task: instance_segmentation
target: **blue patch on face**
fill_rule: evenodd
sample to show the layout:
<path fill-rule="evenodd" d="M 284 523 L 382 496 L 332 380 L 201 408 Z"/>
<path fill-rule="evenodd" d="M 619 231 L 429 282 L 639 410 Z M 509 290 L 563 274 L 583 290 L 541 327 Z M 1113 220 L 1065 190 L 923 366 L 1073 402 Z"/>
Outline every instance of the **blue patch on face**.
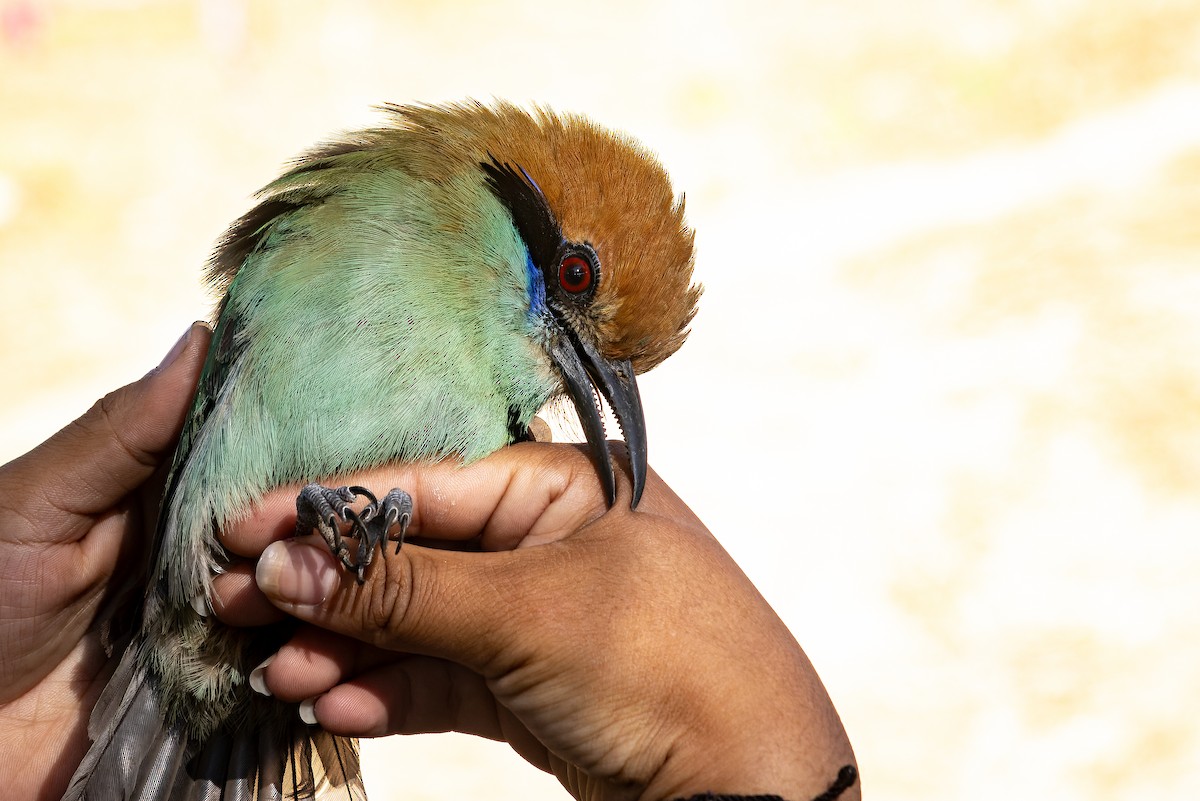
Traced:
<path fill-rule="evenodd" d="M 544 281 L 541 271 L 536 267 L 527 249 L 526 256 L 526 261 L 528 284 L 528 293 L 530 301 L 529 312 L 529 319 L 532 321 L 541 319 L 547 311 L 546 300 L 546 293 Z"/>

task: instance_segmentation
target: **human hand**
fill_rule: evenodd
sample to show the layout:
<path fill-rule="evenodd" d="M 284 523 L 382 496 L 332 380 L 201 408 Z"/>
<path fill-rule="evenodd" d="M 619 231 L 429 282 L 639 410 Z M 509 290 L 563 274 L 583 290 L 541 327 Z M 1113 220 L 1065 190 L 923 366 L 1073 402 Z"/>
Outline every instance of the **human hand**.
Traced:
<path fill-rule="evenodd" d="M 454 730 L 506 741 L 530 763 L 553 773 L 577 799 L 674 799 L 702 792 L 779 794 L 793 801 L 806 801 L 826 791 L 853 755 L 837 714 L 802 649 L 763 598 L 692 512 L 652 471 L 638 511 L 628 510 L 628 484 L 614 508 L 607 510 L 590 461 L 573 446 L 520 444 L 464 468 L 451 463 L 385 468 L 345 478 L 348 483 L 383 489 L 398 485 L 412 494 L 415 508 L 408 545 L 378 555 L 362 586 L 337 564 L 320 538 L 293 540 L 296 488 L 274 491 L 251 517 L 224 531 L 224 544 L 236 553 L 262 560 L 233 567 L 214 582 L 216 614 L 232 624 L 262 623 L 280 615 L 256 589 L 255 580 L 278 609 L 321 627 L 302 629 L 257 677 L 271 693 L 285 701 L 306 701 L 305 712 L 332 733 L 362 736 Z M 482 552 L 445 549 L 474 543 Z M 840 797 L 859 798 L 857 785 Z"/>
<path fill-rule="evenodd" d="M 136 382 L 108 394 L 82 416 L 35 449 L 0 468 L 0 512 L 5 522 L 0 529 L 0 732 L 0 781 L 5 797 L 59 799 L 88 745 L 86 720 L 106 679 L 107 660 L 96 616 L 125 590 L 142 591 L 141 577 L 161 484 L 151 479 L 157 468 L 169 459 L 196 384 L 209 339 L 208 328 L 198 323 L 176 344 L 161 365 Z"/>

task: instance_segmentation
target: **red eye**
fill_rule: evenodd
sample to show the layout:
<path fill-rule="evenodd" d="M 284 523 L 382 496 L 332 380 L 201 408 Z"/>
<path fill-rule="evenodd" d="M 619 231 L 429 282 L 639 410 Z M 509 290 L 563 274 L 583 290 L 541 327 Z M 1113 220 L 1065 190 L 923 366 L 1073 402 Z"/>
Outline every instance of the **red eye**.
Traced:
<path fill-rule="evenodd" d="M 593 269 L 586 259 L 578 256 L 569 256 L 562 261 L 559 271 L 559 279 L 560 285 L 565 291 L 575 294 L 583 292 L 590 288 L 593 282 Z"/>

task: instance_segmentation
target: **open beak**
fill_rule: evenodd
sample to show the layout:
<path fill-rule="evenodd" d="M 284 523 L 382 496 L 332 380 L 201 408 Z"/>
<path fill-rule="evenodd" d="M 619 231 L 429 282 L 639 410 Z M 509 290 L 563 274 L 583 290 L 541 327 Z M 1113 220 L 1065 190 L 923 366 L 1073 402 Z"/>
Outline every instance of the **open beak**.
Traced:
<path fill-rule="evenodd" d="M 567 392 L 576 409 L 584 429 L 592 456 L 610 507 L 616 502 L 615 477 L 609 455 L 603 422 L 594 393 L 597 389 L 610 405 L 621 427 L 629 456 L 633 492 L 630 507 L 636 509 L 644 488 L 647 470 L 647 453 L 645 419 L 633 370 L 630 360 L 605 360 L 590 342 L 585 342 L 571 332 L 561 338 L 551 354 L 563 376 Z"/>

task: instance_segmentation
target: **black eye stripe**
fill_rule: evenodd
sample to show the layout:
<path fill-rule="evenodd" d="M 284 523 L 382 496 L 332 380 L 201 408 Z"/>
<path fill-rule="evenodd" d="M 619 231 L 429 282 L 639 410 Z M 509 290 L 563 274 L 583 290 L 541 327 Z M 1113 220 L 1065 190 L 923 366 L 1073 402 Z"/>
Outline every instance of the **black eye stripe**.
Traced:
<path fill-rule="evenodd" d="M 527 247 L 535 265 L 542 270 L 551 269 L 557 256 L 564 244 L 564 238 L 557 220 L 541 190 L 523 168 L 504 163 L 491 156 L 491 161 L 480 163 L 490 189 L 509 211 L 519 235 Z"/>

